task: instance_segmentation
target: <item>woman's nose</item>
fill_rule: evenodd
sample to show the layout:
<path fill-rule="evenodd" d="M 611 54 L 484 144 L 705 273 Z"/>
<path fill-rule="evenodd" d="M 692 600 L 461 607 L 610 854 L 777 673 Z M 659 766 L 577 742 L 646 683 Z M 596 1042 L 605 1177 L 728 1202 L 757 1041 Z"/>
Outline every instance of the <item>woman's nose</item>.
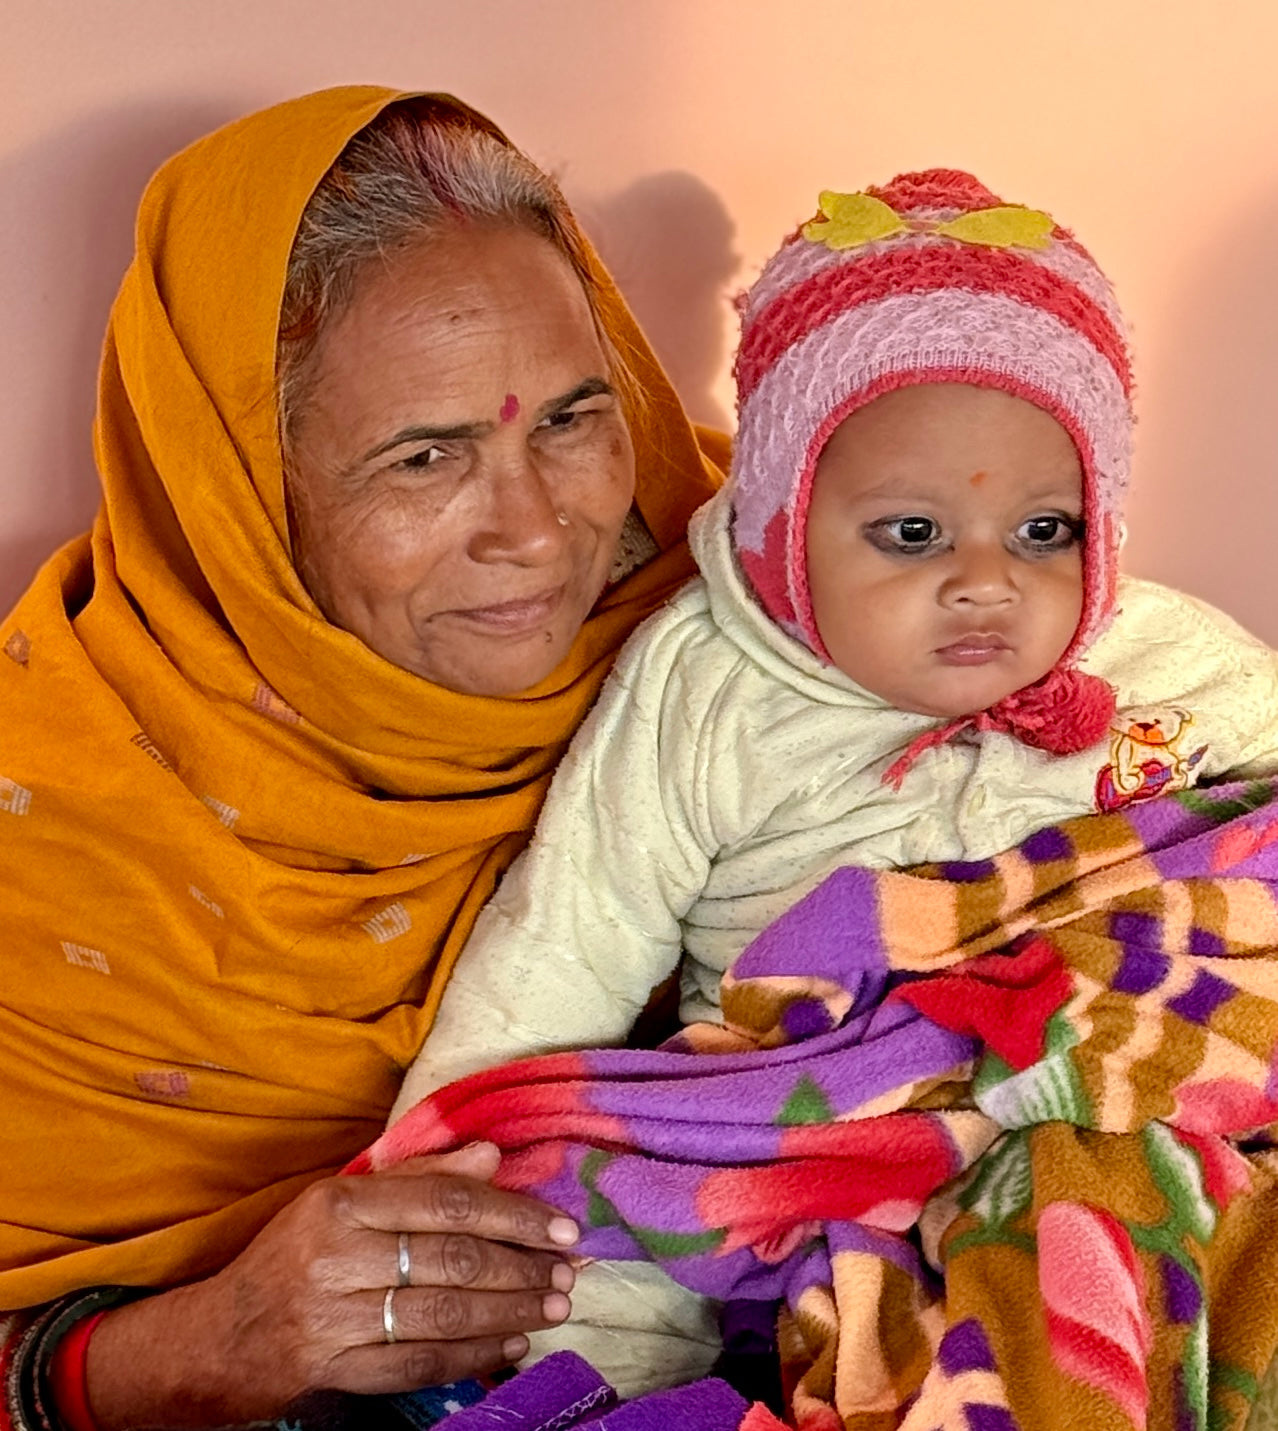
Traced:
<path fill-rule="evenodd" d="M 1001 544 L 980 542 L 961 544 L 954 553 L 942 587 L 942 601 L 948 605 L 991 608 L 1012 604 L 1018 599 L 1018 589 L 1014 579 L 1013 566 L 1014 559 Z"/>
<path fill-rule="evenodd" d="M 504 462 L 489 475 L 487 500 L 482 518 L 468 543 L 471 559 L 484 562 L 504 562 L 527 566 L 548 565 L 560 556 L 568 536 L 568 523 L 552 488 L 534 461 L 526 456 Z"/>

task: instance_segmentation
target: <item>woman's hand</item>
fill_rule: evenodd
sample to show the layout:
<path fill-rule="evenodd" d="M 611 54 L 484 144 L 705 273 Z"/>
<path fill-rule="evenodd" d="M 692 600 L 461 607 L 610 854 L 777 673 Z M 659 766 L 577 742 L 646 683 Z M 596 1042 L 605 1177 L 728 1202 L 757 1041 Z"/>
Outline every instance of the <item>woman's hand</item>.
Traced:
<path fill-rule="evenodd" d="M 292 1399 L 309 1391 L 330 1388 L 365 1394 L 404 1391 L 496 1370 L 525 1354 L 525 1332 L 559 1323 L 569 1314 L 573 1271 L 562 1255 L 577 1239 L 576 1225 L 537 1201 L 490 1186 L 500 1157 L 493 1145 L 477 1144 L 448 1155 L 410 1160 L 383 1174 L 325 1179 L 309 1188 L 277 1215 L 233 1262 L 210 1279 L 114 1310 L 102 1320 L 89 1346 L 89 1403 L 103 1431 L 130 1426 L 220 1425 L 277 1415 Z M 401 1286 L 400 1233 L 406 1233 L 410 1283 Z"/>

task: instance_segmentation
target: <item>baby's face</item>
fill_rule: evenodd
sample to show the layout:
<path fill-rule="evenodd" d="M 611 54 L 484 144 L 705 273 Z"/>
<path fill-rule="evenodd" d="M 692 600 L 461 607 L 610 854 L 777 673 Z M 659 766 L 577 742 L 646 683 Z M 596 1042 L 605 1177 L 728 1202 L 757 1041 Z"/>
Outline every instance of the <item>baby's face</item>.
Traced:
<path fill-rule="evenodd" d="M 1047 674 L 1066 650 L 1077 628 L 1082 608 L 1082 472 L 1076 449 L 1066 431 L 1042 409 L 1000 391 L 959 384 L 928 384 L 889 392 L 853 414 L 835 430 L 817 462 L 807 529 L 808 573 L 817 628 L 835 664 L 853 680 L 901 709 L 949 719 L 978 712 Z"/>

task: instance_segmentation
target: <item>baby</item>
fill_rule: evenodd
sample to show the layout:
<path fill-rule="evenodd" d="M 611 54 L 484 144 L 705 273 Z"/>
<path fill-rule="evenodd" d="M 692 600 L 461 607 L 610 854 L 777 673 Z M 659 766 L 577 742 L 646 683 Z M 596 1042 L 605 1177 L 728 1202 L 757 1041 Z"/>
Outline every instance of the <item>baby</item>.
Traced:
<path fill-rule="evenodd" d="M 519 1056 L 623 1041 L 653 990 L 682 963 L 683 1020 L 717 1019 L 719 978 L 752 939 L 841 865 L 884 868 L 991 857 L 1051 824 L 1221 778 L 1278 771 L 1278 657 L 1219 612 L 1164 587 L 1116 575 L 1132 427 L 1128 349 L 1111 287 L 1085 250 L 1046 214 L 1004 204 L 968 174 L 934 169 L 861 194 L 822 194 L 820 214 L 783 244 L 744 299 L 738 360 L 739 428 L 730 482 L 695 518 L 691 541 L 702 575 L 635 634 L 557 773 L 533 840 L 480 918 L 392 1117 L 450 1080 Z M 571 1322 L 533 1343 L 575 1346 L 630 1391 L 701 1374 L 717 1350 L 710 1307 L 651 1267 L 597 1263 L 580 1277 Z"/>

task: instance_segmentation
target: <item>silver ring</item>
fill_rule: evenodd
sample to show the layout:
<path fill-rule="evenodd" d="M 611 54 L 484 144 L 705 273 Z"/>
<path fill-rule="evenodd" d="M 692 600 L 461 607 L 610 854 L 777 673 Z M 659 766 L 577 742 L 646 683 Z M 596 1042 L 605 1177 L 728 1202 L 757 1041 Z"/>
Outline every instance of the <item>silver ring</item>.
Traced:
<path fill-rule="evenodd" d="M 397 1264 L 397 1286 L 404 1287 L 411 1285 L 412 1273 L 409 1239 L 409 1233 L 401 1231 L 398 1235 Z"/>
<path fill-rule="evenodd" d="M 387 1344 L 393 1344 L 399 1341 L 393 1301 L 396 1288 L 388 1288 L 385 1293 L 382 1308 L 382 1321 L 384 1332 L 384 1339 Z"/>

